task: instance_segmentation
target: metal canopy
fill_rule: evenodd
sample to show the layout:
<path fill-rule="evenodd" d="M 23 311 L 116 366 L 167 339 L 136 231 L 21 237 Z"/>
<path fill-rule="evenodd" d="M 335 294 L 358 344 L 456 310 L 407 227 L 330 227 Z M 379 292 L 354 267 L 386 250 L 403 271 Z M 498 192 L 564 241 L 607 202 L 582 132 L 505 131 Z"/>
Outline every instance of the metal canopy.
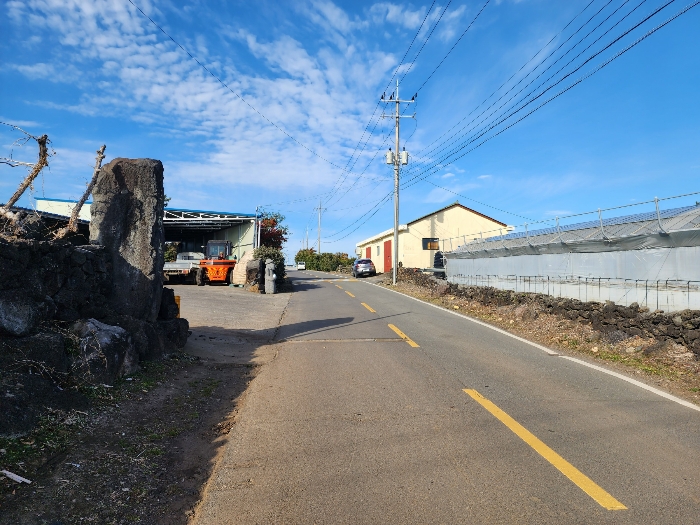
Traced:
<path fill-rule="evenodd" d="M 475 238 L 449 251 L 471 258 L 491 257 L 490 251 L 504 249 L 510 250 L 530 246 L 542 246 L 554 243 L 565 243 L 592 241 L 608 241 L 629 236 L 650 235 L 672 231 L 700 229 L 700 206 L 696 205 L 664 210 L 657 212 L 643 213 L 547 228 L 523 232 L 518 232 L 481 239 Z"/>
<path fill-rule="evenodd" d="M 165 229 L 175 229 L 182 230 L 184 229 L 197 230 L 201 232 L 222 230 L 236 225 L 253 221 L 256 216 L 251 214 L 230 213 L 210 211 L 175 209 L 165 209 L 164 212 L 163 224 Z"/>

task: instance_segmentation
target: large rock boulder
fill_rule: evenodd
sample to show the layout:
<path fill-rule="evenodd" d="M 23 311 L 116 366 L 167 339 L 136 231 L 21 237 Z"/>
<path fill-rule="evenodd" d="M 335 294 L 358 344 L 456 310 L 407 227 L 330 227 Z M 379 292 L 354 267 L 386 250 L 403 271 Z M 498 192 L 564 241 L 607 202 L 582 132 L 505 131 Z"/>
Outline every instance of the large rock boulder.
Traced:
<path fill-rule="evenodd" d="M 108 299 L 110 306 L 117 314 L 126 315 L 149 322 L 155 322 L 159 313 L 163 283 L 163 244 L 164 240 L 163 223 L 163 167 L 161 161 L 150 159 L 133 159 L 117 158 L 101 169 L 93 191 L 93 203 L 91 207 L 90 239 L 91 243 L 102 245 L 111 256 L 113 279 Z"/>
<path fill-rule="evenodd" d="M 74 371 L 80 372 L 80 376 L 90 382 L 112 384 L 115 379 L 132 373 L 138 369 L 139 355 L 130 335 L 126 330 L 118 326 L 108 325 L 93 319 L 79 321 L 73 325 L 72 330 L 79 338 L 78 356 L 74 360 L 73 367 Z"/>
<path fill-rule="evenodd" d="M 247 250 L 238 262 L 234 268 L 232 280 L 232 284 L 237 285 L 245 285 L 247 281 L 247 265 L 249 261 L 253 260 L 253 250 Z"/>
<path fill-rule="evenodd" d="M 43 301 L 33 298 L 23 290 L 5 290 L 0 292 L 0 333 L 5 333 L 16 336 L 24 336 L 33 332 L 41 322 L 52 317 L 56 309 L 51 297 L 46 297 Z"/>

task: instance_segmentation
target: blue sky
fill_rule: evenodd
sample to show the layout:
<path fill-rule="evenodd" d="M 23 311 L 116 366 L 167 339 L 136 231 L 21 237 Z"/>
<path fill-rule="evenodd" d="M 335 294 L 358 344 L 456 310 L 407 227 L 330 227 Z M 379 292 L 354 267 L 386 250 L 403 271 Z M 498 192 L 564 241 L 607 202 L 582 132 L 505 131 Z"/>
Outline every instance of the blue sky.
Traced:
<path fill-rule="evenodd" d="M 292 233 L 286 250 L 292 256 L 300 247 L 308 225 L 310 244 L 315 244 L 318 198 L 323 202 L 322 250 L 353 253 L 356 242 L 393 225 L 392 201 L 376 207 L 393 188 L 391 167 L 383 164 L 383 153 L 393 140 L 392 120 L 371 118 L 380 95 L 398 71 L 402 99 L 419 92 L 415 119 L 402 119 L 402 143 L 413 157 L 401 180 L 415 182 L 401 191 L 401 223 L 457 201 L 511 225 L 697 191 L 700 172 L 700 30 L 700 6 L 692 8 L 590 77 L 476 149 L 470 149 L 588 73 L 694 1 L 674 1 L 512 117 L 493 128 L 452 157 L 445 158 L 455 135 L 466 123 L 467 141 L 480 134 L 528 93 L 539 94 L 669 0 L 491 0 L 479 14 L 486 0 L 441 2 L 215 1 L 184 2 L 133 0 L 155 22 L 229 87 L 222 85 L 125 0 L 3 0 L 0 18 L 0 121 L 17 124 L 36 136 L 47 132 L 56 154 L 33 190 L 33 196 L 78 200 L 90 176 L 96 148 L 106 143 L 108 157 L 150 157 L 164 161 L 165 187 L 173 207 L 254 213 L 257 205 L 285 214 Z M 12 144 L 20 135 L 0 125 L 0 156 L 33 160 L 35 149 Z M 24 169 L 0 165 L 0 201 L 13 194 Z M 698 196 L 663 203 L 665 207 L 694 203 Z M 630 208 L 629 212 L 650 210 L 649 205 Z M 29 194 L 19 204 L 32 206 Z"/>

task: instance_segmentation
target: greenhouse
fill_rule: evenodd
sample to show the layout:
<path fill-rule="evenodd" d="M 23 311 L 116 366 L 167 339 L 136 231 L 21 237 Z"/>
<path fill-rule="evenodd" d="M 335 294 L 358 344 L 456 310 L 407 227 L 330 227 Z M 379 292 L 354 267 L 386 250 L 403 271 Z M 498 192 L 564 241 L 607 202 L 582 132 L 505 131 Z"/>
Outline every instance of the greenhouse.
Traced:
<path fill-rule="evenodd" d="M 485 232 L 441 241 L 446 261 L 446 273 L 449 281 L 457 284 L 480 285 L 529 292 L 536 292 L 588 301 L 611 301 L 627 305 L 634 302 L 654 310 L 674 311 L 690 308 L 700 310 L 700 204 L 659 211 L 657 200 L 656 211 L 606 218 L 599 211 L 597 220 L 564 225 L 559 225 L 530 231 L 527 225 L 519 232 L 493 236 L 493 232 Z"/>

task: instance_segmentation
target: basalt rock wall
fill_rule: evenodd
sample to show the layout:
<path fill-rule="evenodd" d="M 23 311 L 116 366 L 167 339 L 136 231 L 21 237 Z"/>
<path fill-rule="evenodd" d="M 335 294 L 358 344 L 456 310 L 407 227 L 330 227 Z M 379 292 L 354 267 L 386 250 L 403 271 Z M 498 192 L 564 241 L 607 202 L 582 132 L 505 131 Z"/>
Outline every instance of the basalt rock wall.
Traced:
<path fill-rule="evenodd" d="M 489 287 L 469 286 L 453 284 L 422 273 L 418 269 L 400 268 L 399 279 L 428 289 L 435 295 L 451 295 L 488 305 L 501 306 L 526 304 L 539 311 L 587 324 L 602 332 L 620 332 L 629 336 L 653 337 L 660 341 L 672 341 L 686 346 L 700 358 L 700 310 L 685 310 L 668 314 L 661 311 L 651 311 L 634 303 L 629 306 L 616 305 L 612 302 L 599 303 L 595 302 L 583 302 L 575 299 L 559 298 L 543 294 L 517 292 Z"/>
<path fill-rule="evenodd" d="M 15 336 L 24 336 L 34 332 L 41 323 L 46 320 L 75 321 L 81 318 L 103 318 L 109 314 L 108 300 L 111 278 L 111 264 L 108 255 L 102 246 L 73 246 L 69 241 L 54 241 L 12 240 L 0 239 L 0 333 Z"/>
<path fill-rule="evenodd" d="M 84 403 L 77 390 L 81 385 L 111 384 L 118 378 L 136 371 L 142 361 L 161 358 L 182 348 L 188 339 L 188 321 L 179 317 L 173 291 L 163 288 L 163 168 L 161 162 L 148 159 L 116 159 L 101 169 L 93 194 L 90 245 L 76 246 L 65 240 L 43 241 L 0 237 L 0 392 L 0 435 L 26 432 L 46 408 L 74 408 Z"/>

